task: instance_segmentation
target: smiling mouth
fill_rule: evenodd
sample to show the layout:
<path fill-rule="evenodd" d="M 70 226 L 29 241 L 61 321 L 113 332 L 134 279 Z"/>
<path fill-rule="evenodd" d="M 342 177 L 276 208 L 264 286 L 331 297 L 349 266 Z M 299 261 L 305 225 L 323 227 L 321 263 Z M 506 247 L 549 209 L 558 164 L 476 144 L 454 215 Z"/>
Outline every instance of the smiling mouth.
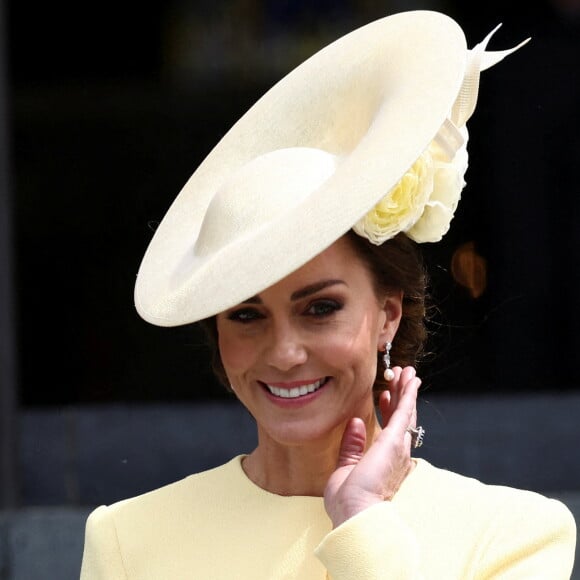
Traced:
<path fill-rule="evenodd" d="M 314 382 L 297 387 L 293 387 L 288 389 L 263 383 L 270 393 L 276 397 L 293 399 L 310 394 L 318 390 L 328 382 L 329 377 L 325 377 Z"/>

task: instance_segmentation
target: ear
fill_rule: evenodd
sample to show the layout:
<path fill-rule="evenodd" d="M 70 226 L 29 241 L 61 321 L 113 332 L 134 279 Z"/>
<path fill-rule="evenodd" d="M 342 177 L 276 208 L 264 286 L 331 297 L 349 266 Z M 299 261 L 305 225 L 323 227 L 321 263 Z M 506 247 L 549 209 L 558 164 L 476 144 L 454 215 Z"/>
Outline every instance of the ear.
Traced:
<path fill-rule="evenodd" d="M 384 314 L 382 327 L 379 330 L 377 349 L 379 351 L 384 350 L 385 342 L 393 342 L 401 320 L 402 314 L 403 291 L 392 291 L 383 299 L 382 308 Z"/>

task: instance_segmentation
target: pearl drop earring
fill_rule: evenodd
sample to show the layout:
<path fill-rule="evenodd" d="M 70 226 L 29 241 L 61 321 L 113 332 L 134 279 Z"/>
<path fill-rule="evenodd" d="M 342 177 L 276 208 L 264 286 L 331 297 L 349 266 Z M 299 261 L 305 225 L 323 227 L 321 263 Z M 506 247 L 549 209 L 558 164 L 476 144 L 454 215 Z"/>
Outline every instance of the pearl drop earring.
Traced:
<path fill-rule="evenodd" d="M 392 381 L 394 378 L 394 371 L 390 367 L 390 351 L 392 347 L 391 342 L 385 342 L 385 352 L 383 356 L 383 360 L 385 368 L 384 375 L 385 380 L 388 382 Z"/>

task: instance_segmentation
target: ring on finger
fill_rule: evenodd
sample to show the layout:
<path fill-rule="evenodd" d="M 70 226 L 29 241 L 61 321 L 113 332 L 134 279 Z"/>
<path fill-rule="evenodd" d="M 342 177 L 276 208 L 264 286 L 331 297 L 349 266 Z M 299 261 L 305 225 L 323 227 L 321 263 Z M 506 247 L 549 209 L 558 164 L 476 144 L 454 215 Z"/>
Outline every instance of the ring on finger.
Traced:
<path fill-rule="evenodd" d="M 414 428 L 410 426 L 405 430 L 411 435 L 412 441 L 412 447 L 416 449 L 422 446 L 424 441 L 425 434 L 425 430 L 422 426 L 418 426 Z"/>

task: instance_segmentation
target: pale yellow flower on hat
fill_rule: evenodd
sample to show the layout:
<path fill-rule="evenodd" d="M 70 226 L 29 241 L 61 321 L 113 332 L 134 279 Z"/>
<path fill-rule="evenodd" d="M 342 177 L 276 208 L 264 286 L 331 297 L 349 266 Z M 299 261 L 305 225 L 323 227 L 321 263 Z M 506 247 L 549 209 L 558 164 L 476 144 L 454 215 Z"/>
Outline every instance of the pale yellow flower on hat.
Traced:
<path fill-rule="evenodd" d="M 195 171 L 165 215 L 144 255 L 135 286 L 135 304 L 140 315 L 151 323 L 164 326 L 185 324 L 209 317 L 261 292 L 310 260 L 352 228 L 373 243 L 381 243 L 402 231 L 416 241 L 436 241 L 447 231 L 463 186 L 467 160 L 465 123 L 475 108 L 480 71 L 493 65 L 514 50 L 493 53 L 484 49 L 489 38 L 469 52 L 462 30 L 450 17 L 434 12 L 418 11 L 398 14 L 373 22 L 339 39 L 303 63 L 267 92 L 230 130 Z"/>

